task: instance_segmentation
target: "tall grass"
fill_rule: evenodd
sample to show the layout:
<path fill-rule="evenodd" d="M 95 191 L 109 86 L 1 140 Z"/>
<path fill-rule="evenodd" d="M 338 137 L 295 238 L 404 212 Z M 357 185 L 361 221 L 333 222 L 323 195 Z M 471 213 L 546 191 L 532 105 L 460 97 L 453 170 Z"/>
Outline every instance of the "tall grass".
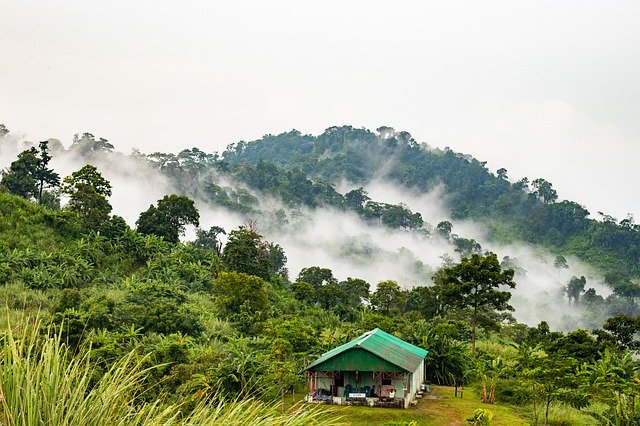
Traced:
<path fill-rule="evenodd" d="M 549 415 L 548 424 L 551 426 L 594 426 L 602 424 L 592 416 L 588 414 L 585 410 L 580 410 L 569 405 L 559 402 L 552 402 L 549 408 Z M 544 424 L 544 414 L 545 408 L 543 403 L 538 408 L 538 413 L 539 424 Z"/>
<path fill-rule="evenodd" d="M 13 331 L 10 326 L 3 337 L 0 376 L 1 420 L 6 425 L 100 425 L 108 424 L 119 425 L 139 424 L 148 415 L 157 417 L 168 413 L 158 408 L 158 403 L 139 407 L 132 402 L 147 371 L 141 367 L 141 359 L 132 352 L 120 360 L 96 383 L 92 382 L 93 371 L 88 352 L 75 358 L 68 347 L 61 342 L 60 334 L 43 338 L 38 332 L 38 323 L 22 326 L 20 331 Z"/>
<path fill-rule="evenodd" d="M 0 342 L 1 357 L 0 378 L 0 422 L 4 425 L 54 425 L 58 426 L 87 425 L 216 425 L 274 425 L 291 426 L 321 424 L 326 425 L 338 424 L 338 420 L 327 418 L 328 412 L 297 406 L 283 412 L 277 403 L 267 403 L 253 399 L 229 401 L 214 398 L 208 402 L 202 402 L 194 409 L 184 413 L 184 405 L 164 404 L 160 399 L 150 403 L 138 402 L 138 397 L 145 392 L 145 378 L 151 369 L 142 366 L 146 359 L 132 352 L 120 359 L 96 382 L 88 352 L 77 356 L 62 342 L 59 334 L 47 337 L 40 334 L 38 324 L 32 322 L 18 331 L 13 331 L 10 326 Z"/>

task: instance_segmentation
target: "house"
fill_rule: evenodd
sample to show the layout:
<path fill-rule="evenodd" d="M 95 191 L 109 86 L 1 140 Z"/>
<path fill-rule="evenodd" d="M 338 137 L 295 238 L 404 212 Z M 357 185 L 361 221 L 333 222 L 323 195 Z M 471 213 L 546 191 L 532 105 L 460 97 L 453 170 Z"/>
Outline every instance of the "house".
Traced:
<path fill-rule="evenodd" d="M 408 343 L 377 328 L 376 328 L 343 345 L 326 352 L 304 369 L 308 376 L 308 394 L 306 398 L 308 402 L 326 402 L 343 405 L 376 405 L 400 406 L 407 408 L 420 389 L 425 377 L 425 361 L 428 351 Z"/>

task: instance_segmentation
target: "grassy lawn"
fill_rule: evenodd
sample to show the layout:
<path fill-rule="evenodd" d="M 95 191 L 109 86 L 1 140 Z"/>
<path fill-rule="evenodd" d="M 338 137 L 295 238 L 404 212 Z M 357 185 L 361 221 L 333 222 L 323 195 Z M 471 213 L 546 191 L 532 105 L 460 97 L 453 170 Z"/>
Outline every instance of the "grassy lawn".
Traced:
<path fill-rule="evenodd" d="M 478 408 L 489 409 L 494 415 L 491 426 L 510 426 L 527 425 L 531 423 L 526 417 L 517 413 L 513 408 L 506 406 L 482 404 L 478 396 L 470 389 L 465 389 L 463 398 L 454 398 L 454 388 L 441 386 L 432 387 L 432 395 L 444 398 L 440 399 L 419 399 L 417 405 L 405 410 L 399 409 L 353 406 L 331 406 L 326 408 L 332 410 L 348 424 L 353 425 L 393 426 L 405 425 L 409 422 L 416 421 L 418 426 L 464 425 L 468 424 L 465 420 Z"/>

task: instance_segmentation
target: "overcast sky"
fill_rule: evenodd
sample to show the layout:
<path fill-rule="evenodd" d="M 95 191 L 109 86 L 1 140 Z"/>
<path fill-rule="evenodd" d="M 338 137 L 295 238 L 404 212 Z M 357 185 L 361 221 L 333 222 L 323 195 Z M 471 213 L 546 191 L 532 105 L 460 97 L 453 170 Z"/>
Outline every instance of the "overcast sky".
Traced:
<path fill-rule="evenodd" d="M 417 140 L 471 154 L 487 162 L 491 170 L 507 167 L 511 179 L 543 177 L 552 182 L 561 197 L 578 201 L 594 213 L 600 210 L 621 218 L 632 211 L 640 221 L 639 177 L 640 125 L 640 1 L 444 1 L 436 2 L 344 1 L 92 1 L 0 0 L 0 123 L 34 141 L 56 136 L 68 146 L 74 133 L 87 131 L 108 139 L 123 153 L 135 147 L 146 153 L 158 150 L 175 152 L 194 145 L 210 153 L 238 140 L 249 140 L 293 129 L 316 134 L 330 126 L 346 124 L 373 129 L 383 124 L 411 132 Z"/>

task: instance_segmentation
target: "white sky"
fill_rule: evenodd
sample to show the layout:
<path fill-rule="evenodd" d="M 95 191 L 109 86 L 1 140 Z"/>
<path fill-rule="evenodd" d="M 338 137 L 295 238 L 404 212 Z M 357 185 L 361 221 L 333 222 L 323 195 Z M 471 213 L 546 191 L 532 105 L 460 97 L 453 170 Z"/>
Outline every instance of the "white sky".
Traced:
<path fill-rule="evenodd" d="M 260 1 L 92 1 L 0 0 L 0 122 L 36 141 L 55 136 L 68 146 L 74 133 L 88 131 L 110 140 L 122 152 L 136 146 L 144 152 L 173 151 L 195 146 L 209 152 L 241 139 L 250 140 L 295 128 L 314 135 L 333 125 L 349 124 L 374 129 L 382 124 L 411 132 L 416 139 L 440 147 L 448 146 L 487 161 L 490 169 L 507 168 L 512 179 L 543 177 L 552 182 L 561 196 L 583 203 L 593 213 L 600 210 L 620 218 L 633 211 L 640 220 L 640 201 L 636 187 L 640 174 L 637 163 L 640 147 L 640 1 L 539 0 L 533 1 Z"/>

